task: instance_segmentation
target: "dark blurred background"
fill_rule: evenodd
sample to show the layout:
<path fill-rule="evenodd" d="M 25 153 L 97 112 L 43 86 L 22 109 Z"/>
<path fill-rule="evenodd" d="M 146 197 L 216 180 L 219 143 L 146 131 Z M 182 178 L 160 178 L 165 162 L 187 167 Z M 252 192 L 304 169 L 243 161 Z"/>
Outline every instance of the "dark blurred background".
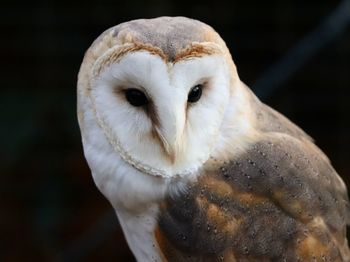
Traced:
<path fill-rule="evenodd" d="M 85 51 L 96 37 L 107 28 L 130 19 L 181 15 L 198 19 L 211 25 L 219 32 L 230 48 L 242 80 L 254 89 L 262 100 L 287 116 L 309 133 L 332 160 L 334 167 L 350 186 L 350 160 L 349 156 L 350 138 L 350 1 L 313 0 L 245 1 L 201 1 L 197 3 L 189 1 L 132 0 L 124 1 L 17 1 L 3 0 L 1 4 L 0 24 L 2 36 L 0 52 L 1 62 L 0 115 L 1 122 L 0 171 L 0 261 L 133 261 L 111 207 L 95 187 L 83 155 L 76 115 L 76 83 L 78 70 Z"/>

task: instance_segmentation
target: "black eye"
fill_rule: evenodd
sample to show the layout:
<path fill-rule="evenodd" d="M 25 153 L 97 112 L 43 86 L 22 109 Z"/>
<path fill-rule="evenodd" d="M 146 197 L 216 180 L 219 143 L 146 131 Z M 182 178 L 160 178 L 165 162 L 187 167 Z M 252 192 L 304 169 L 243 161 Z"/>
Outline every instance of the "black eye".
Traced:
<path fill-rule="evenodd" d="M 188 102 L 189 102 L 193 103 L 198 101 L 200 98 L 202 94 L 202 86 L 203 85 L 199 84 L 195 86 L 191 89 L 191 90 L 188 95 Z"/>
<path fill-rule="evenodd" d="M 125 92 L 125 96 L 127 101 L 132 105 L 136 107 L 142 106 L 148 104 L 148 100 L 145 94 L 141 91 L 137 89 L 127 89 Z"/>

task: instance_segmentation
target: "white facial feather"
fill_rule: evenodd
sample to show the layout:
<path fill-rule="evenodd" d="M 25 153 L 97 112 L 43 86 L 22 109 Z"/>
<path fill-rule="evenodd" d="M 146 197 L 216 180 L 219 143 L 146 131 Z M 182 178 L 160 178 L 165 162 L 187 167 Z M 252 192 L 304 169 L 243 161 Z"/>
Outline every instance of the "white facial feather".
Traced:
<path fill-rule="evenodd" d="M 228 105 L 226 109 L 222 123 L 220 128 L 219 137 L 216 144 L 210 155 L 221 159 L 222 162 L 227 161 L 234 156 L 244 152 L 248 147 L 259 139 L 259 133 L 255 128 L 255 113 L 250 105 L 250 93 L 244 83 L 240 81 L 237 81 L 234 92 L 230 96 Z"/>
<path fill-rule="evenodd" d="M 228 101 L 230 93 L 229 84 L 230 78 L 224 58 L 217 55 L 185 60 L 175 64 L 166 64 L 159 56 L 144 51 L 128 54 L 119 61 L 102 72 L 100 76 L 92 80 L 91 98 L 96 110 L 97 116 L 110 142 L 116 146 L 116 150 L 120 152 L 123 158 L 131 162 L 137 167 L 143 167 L 151 173 L 155 170 L 157 175 L 168 177 L 192 173 L 208 159 L 211 150 L 215 143 Z M 115 93 L 127 88 L 137 88 L 145 92 L 154 104 L 159 118 L 161 134 L 175 152 L 175 161 L 171 163 L 165 154 L 159 141 L 152 136 L 152 122 L 145 112 L 129 104 L 123 95 L 119 95 Z M 193 86 L 206 83 L 201 98 L 197 103 L 187 104 L 187 95 Z"/>

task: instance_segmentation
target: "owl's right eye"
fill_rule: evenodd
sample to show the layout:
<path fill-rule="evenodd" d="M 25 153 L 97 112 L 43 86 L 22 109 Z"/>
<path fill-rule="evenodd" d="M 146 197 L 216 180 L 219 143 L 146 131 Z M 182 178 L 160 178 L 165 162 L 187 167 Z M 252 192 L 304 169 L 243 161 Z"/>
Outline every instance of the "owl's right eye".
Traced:
<path fill-rule="evenodd" d="M 125 97 L 128 102 L 133 106 L 138 107 L 148 104 L 148 100 L 145 94 L 141 91 L 133 88 L 134 89 L 129 89 L 125 90 Z"/>

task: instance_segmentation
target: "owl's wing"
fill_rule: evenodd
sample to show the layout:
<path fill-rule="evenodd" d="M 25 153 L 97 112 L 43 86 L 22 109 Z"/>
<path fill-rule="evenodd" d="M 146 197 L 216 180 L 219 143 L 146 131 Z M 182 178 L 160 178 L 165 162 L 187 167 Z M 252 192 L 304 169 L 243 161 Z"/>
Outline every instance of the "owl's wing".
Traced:
<path fill-rule="evenodd" d="M 346 238 L 346 225 L 349 216 L 347 194 L 344 184 L 321 152 L 310 143 L 298 140 L 288 135 L 275 134 L 251 146 L 246 153 L 216 168 L 209 168 L 199 177 L 198 181 L 188 186 L 186 192 L 169 196 L 162 206 L 155 235 L 162 253 L 170 261 L 348 261 L 349 250 Z"/>

